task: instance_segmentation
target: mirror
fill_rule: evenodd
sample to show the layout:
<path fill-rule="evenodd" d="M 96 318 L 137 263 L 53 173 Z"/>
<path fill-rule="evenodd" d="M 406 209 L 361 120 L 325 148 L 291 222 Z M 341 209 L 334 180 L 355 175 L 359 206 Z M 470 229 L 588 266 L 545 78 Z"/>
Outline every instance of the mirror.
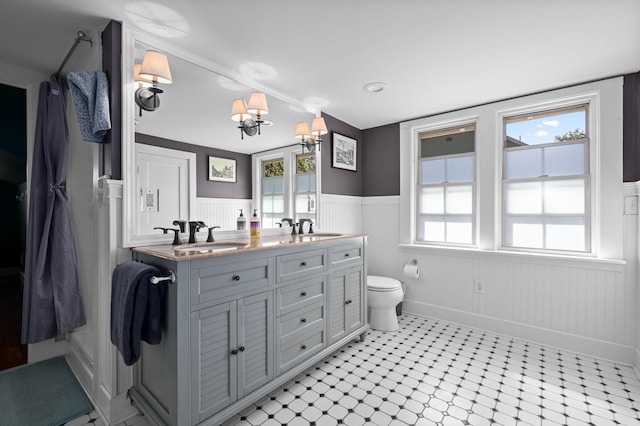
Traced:
<path fill-rule="evenodd" d="M 123 115 L 123 180 L 124 236 L 123 243 L 125 247 L 171 241 L 171 235 L 164 235 L 158 231 L 148 233 L 150 228 L 141 223 L 156 223 L 147 219 L 159 206 L 145 207 L 141 202 L 136 145 L 141 143 L 182 151 L 190 151 L 197 154 L 195 188 L 189 185 L 189 198 L 197 201 L 187 206 L 188 213 L 181 213 L 180 220 L 202 220 L 209 226 L 220 226 L 216 233 L 235 233 L 238 209 L 243 208 L 245 217 L 249 216 L 253 204 L 252 197 L 251 154 L 298 143 L 294 136 L 297 123 L 301 121 L 311 122 L 315 115 L 310 108 L 277 93 L 260 83 L 142 33 L 126 28 L 123 35 L 123 69 L 131 72 L 124 72 Z M 159 107 L 154 111 L 146 111 L 136 105 L 134 94 L 139 85 L 133 78 L 134 64 L 140 64 L 147 51 L 160 51 L 167 55 L 173 82 L 169 84 L 160 84 Z M 231 110 L 234 99 L 248 100 L 253 91 L 266 92 L 269 114 L 264 114 L 259 136 L 242 135 L 238 123 L 231 120 Z M 235 160 L 236 176 L 225 181 L 212 179 L 208 173 L 209 157 Z M 166 197 L 157 197 L 161 206 Z M 148 187 L 144 187 L 145 196 L 151 191 Z M 164 227 L 174 227 L 170 221 Z M 173 211 L 185 211 L 181 207 Z"/>

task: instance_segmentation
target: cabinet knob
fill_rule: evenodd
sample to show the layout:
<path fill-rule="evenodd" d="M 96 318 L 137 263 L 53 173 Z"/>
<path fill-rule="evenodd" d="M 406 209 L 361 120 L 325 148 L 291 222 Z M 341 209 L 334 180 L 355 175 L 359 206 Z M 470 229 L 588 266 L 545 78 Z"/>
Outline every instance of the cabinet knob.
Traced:
<path fill-rule="evenodd" d="M 304 291 L 299 294 L 301 295 L 299 296 L 304 297 L 308 294 Z"/>
<path fill-rule="evenodd" d="M 234 348 L 231 352 L 232 355 L 237 355 L 238 351 L 235 349 Z"/>
<path fill-rule="evenodd" d="M 304 323 L 306 323 L 307 319 L 306 321 L 306 318 L 301 318 L 301 322 Z"/>
<path fill-rule="evenodd" d="M 347 304 L 353 303 L 352 302 L 352 300 L 348 300 L 344 303 Z"/>
<path fill-rule="evenodd" d="M 349 253 L 344 253 L 346 254 L 343 256 L 348 257 L 351 255 Z"/>
<path fill-rule="evenodd" d="M 241 280 L 240 279 L 239 275 L 234 275 L 232 278 L 232 280 L 237 281 Z"/>
<path fill-rule="evenodd" d="M 300 265 L 303 267 L 307 266 L 307 262 L 303 261 Z"/>
<path fill-rule="evenodd" d="M 245 348 L 244 346 L 241 346 L 237 349 L 241 352 L 244 352 Z"/>
<path fill-rule="evenodd" d="M 301 349 L 304 350 L 306 350 L 307 346 L 303 344 L 302 346 L 301 344 Z"/>

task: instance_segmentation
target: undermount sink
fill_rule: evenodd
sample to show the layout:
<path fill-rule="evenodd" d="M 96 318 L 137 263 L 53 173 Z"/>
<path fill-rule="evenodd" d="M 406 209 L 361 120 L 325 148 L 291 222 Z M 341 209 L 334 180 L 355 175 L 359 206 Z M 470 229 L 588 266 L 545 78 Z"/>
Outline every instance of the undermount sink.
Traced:
<path fill-rule="evenodd" d="M 174 251 L 178 253 L 206 253 L 216 251 L 236 249 L 239 247 L 243 247 L 246 246 L 246 243 L 227 242 L 221 242 L 219 243 L 214 243 L 199 245 L 193 245 L 174 248 Z"/>
<path fill-rule="evenodd" d="M 314 233 L 310 234 L 305 234 L 299 235 L 298 241 L 303 242 L 310 242 L 322 240 L 323 238 L 340 237 L 344 235 L 345 234 L 335 233 Z"/>

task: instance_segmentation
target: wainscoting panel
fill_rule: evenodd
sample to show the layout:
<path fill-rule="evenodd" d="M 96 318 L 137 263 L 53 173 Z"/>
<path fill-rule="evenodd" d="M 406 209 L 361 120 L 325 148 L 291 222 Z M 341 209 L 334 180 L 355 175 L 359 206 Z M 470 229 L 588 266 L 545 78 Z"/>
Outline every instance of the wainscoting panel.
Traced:
<path fill-rule="evenodd" d="M 623 261 L 602 261 L 591 259 L 572 259 L 498 252 L 417 247 L 398 244 L 399 202 L 398 197 L 363 198 L 363 232 L 369 235 L 368 256 L 369 274 L 386 275 L 399 279 L 408 285 L 403 310 L 417 314 L 442 319 L 520 338 L 631 364 L 635 355 L 636 285 L 634 280 L 625 276 L 635 270 Z M 416 258 L 422 272 L 418 279 L 406 278 L 402 272 L 403 262 Z M 476 280 L 484 280 L 484 294 L 475 292 L 474 284 Z"/>
<path fill-rule="evenodd" d="M 221 226 L 220 231 L 235 231 L 237 228 L 237 219 L 239 215 L 239 209 L 243 209 L 243 213 L 247 221 L 247 230 L 248 228 L 250 219 L 253 212 L 251 210 L 251 200 L 247 199 L 236 199 L 210 198 L 198 197 L 196 200 L 197 212 L 196 217 L 209 226 Z"/>
<path fill-rule="evenodd" d="M 321 194 L 319 206 L 318 219 L 318 225 L 313 227 L 324 232 L 332 232 L 362 234 L 362 197 L 347 196 L 326 194 Z"/>
<path fill-rule="evenodd" d="M 398 196 L 389 196 L 387 197 L 366 197 L 362 199 L 363 206 L 362 223 L 363 228 L 362 232 L 368 235 L 367 258 L 369 275 L 379 275 L 388 276 L 405 281 L 402 272 L 404 262 L 410 260 L 410 256 L 404 259 L 398 247 L 399 235 L 399 205 L 400 201 Z"/>

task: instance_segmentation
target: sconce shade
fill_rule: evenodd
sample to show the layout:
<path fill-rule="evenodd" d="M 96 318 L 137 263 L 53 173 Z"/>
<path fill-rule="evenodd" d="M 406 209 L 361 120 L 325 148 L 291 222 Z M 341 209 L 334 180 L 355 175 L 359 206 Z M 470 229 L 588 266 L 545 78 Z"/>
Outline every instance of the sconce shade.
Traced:
<path fill-rule="evenodd" d="M 249 113 L 263 115 L 268 114 L 268 107 L 265 93 L 253 92 L 250 97 L 245 110 Z"/>
<path fill-rule="evenodd" d="M 143 60 L 139 74 L 139 77 L 145 78 L 151 81 L 166 84 L 172 83 L 171 73 L 169 67 L 167 56 L 161 53 L 153 51 L 148 51 Z"/>
<path fill-rule="evenodd" d="M 232 107 L 231 118 L 234 121 L 241 122 L 247 119 L 252 117 L 247 111 L 247 106 L 246 102 L 242 99 L 237 99 L 233 101 Z"/>
<path fill-rule="evenodd" d="M 134 67 L 134 80 L 135 82 L 139 82 L 147 85 L 151 85 L 152 81 L 142 77 L 140 77 L 140 70 L 142 65 L 140 64 L 135 64 Z"/>
<path fill-rule="evenodd" d="M 306 122 L 298 122 L 297 125 L 295 132 L 295 137 L 304 140 L 311 135 L 308 125 Z"/>
<path fill-rule="evenodd" d="M 328 132 L 324 119 L 321 117 L 317 117 L 313 119 L 311 129 L 311 134 L 317 138 L 328 133 Z"/>

